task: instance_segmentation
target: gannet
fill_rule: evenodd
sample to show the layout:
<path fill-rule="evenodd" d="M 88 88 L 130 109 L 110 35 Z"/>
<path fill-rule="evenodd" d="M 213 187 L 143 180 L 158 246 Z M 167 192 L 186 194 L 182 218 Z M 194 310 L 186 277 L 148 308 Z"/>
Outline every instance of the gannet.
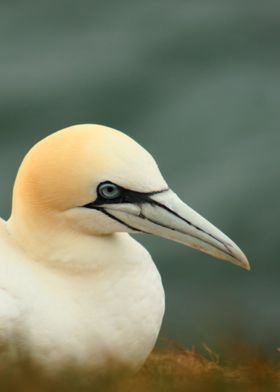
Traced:
<path fill-rule="evenodd" d="M 160 275 L 149 253 L 128 233 L 145 233 L 157 235 L 183 244 L 248 269 L 249 264 L 244 254 L 228 237 L 184 203 L 167 185 L 151 155 L 127 135 L 111 128 L 99 125 L 86 124 L 72 126 L 54 133 L 37 143 L 26 155 L 18 171 L 13 192 L 12 212 L 8 221 L 0 220 L 0 341 L 8 347 L 7 351 L 12 358 L 27 353 L 46 369 L 58 369 L 69 363 L 103 373 L 116 369 L 128 368 L 136 371 L 141 366 L 154 347 L 161 325 L 164 312 L 164 292 Z"/>

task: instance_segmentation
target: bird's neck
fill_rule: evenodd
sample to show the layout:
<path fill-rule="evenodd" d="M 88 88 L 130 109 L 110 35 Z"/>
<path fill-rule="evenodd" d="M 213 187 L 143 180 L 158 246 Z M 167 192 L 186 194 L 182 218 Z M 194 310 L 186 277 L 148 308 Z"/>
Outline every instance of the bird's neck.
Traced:
<path fill-rule="evenodd" d="M 121 268 L 131 268 L 138 263 L 142 264 L 144 261 L 149 259 L 149 254 L 143 247 L 126 233 L 118 233 L 110 235 L 100 236 L 93 236 L 80 232 L 75 231 L 60 222 L 54 217 L 49 217 L 46 219 L 41 215 L 39 220 L 36 216 L 24 216 L 12 215 L 7 224 L 7 228 L 10 235 L 16 242 L 32 259 L 42 263 L 46 263 L 50 266 L 66 270 L 66 271 L 81 272 L 111 270 Z"/>

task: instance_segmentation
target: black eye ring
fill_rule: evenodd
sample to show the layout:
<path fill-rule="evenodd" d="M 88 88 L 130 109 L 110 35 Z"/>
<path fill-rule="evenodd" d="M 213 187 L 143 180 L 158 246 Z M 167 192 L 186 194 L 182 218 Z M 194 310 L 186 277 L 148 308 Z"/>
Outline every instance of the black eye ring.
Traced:
<path fill-rule="evenodd" d="M 101 198 L 108 200 L 113 200 L 119 198 L 119 197 L 121 194 L 121 190 L 119 186 L 110 182 L 104 182 L 98 186 L 98 193 Z"/>

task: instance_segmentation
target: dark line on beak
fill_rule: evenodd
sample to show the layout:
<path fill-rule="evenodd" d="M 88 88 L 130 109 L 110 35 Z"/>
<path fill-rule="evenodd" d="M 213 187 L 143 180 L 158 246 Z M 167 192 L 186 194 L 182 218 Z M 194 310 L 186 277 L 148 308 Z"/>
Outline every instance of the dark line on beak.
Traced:
<path fill-rule="evenodd" d="M 153 205 L 153 204 L 161 208 L 162 208 L 170 213 L 183 221 L 193 227 L 197 230 L 202 232 L 215 240 L 220 243 L 225 247 L 228 252 L 228 254 L 232 257 L 236 259 L 228 245 L 218 238 L 210 233 L 195 225 L 188 220 L 184 218 L 180 215 L 168 207 L 161 203 L 153 199 L 150 199 L 151 204 Z M 202 241 L 200 238 L 190 234 L 180 231 L 181 233 L 189 235 L 193 237 Z M 223 250 L 204 240 L 204 243 L 205 242 L 219 250 L 223 251 Z"/>
<path fill-rule="evenodd" d="M 218 247 L 218 246 L 200 238 L 199 237 L 192 234 L 186 232 L 182 230 L 174 228 L 174 227 L 167 225 L 164 224 L 147 217 L 143 214 L 142 213 L 138 216 L 158 226 L 166 228 L 175 232 L 178 232 L 184 235 L 188 235 L 190 237 L 198 240 L 202 242 L 206 243 L 212 247 L 220 251 L 224 252 L 228 254 L 232 257 L 236 259 L 232 254 L 224 251 L 225 250 Z M 154 233 L 144 232 L 148 234 L 152 234 Z M 206 234 L 203 230 L 199 230 Z"/>
<path fill-rule="evenodd" d="M 112 214 L 108 212 L 108 211 L 101 207 L 95 207 L 93 208 L 101 212 L 112 219 L 113 219 L 118 222 L 130 229 L 137 232 L 141 232 L 144 233 L 143 231 L 136 228 L 126 223 Z"/>
<path fill-rule="evenodd" d="M 121 190 L 121 194 L 118 198 L 114 199 L 108 199 L 101 198 L 99 194 L 96 200 L 82 207 L 98 210 L 118 222 L 130 229 L 134 231 L 143 233 L 152 234 L 141 230 L 134 227 L 126 223 L 112 214 L 107 211 L 102 205 L 119 204 L 126 204 L 124 203 L 132 204 L 136 204 L 141 208 L 142 204 L 148 203 L 153 206 L 159 207 L 165 210 L 171 214 L 175 216 L 197 230 L 212 238 L 223 246 L 223 249 L 210 243 L 206 239 L 202 239 L 196 236 L 160 223 L 146 217 L 141 212 L 139 218 L 145 219 L 159 226 L 164 227 L 173 231 L 176 231 L 194 238 L 206 243 L 211 246 L 221 251 L 226 253 L 237 260 L 238 260 L 233 254 L 230 248 L 230 244 L 225 243 L 214 235 L 206 231 L 192 223 L 165 205 L 152 198 L 152 196 L 168 191 L 169 191 L 169 188 L 162 189 L 157 191 L 147 192 L 140 192 L 132 190 L 126 189 L 120 186 L 118 186 Z"/>

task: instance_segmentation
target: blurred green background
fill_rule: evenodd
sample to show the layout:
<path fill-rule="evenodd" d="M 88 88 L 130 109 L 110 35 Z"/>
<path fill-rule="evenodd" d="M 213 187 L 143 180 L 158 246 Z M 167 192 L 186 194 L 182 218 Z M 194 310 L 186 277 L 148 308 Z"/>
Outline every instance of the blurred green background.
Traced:
<path fill-rule="evenodd" d="M 101 123 L 124 131 L 143 145 L 153 154 L 169 184 L 186 202 L 225 232 L 243 249 L 251 262 L 252 271 L 248 273 L 238 268 L 177 244 L 156 238 L 137 237 L 150 251 L 162 275 L 166 293 L 166 312 L 161 333 L 189 346 L 205 343 L 214 349 L 220 350 L 224 342 L 239 336 L 273 353 L 280 344 L 280 290 L 279 229 L 280 109 L 280 1 L 235 0 L 173 1 L 134 0 L 106 1 L 9 1 L 0 0 L 0 103 L 0 178 L 1 184 L 0 215 L 7 218 L 10 211 L 12 186 L 19 163 L 31 145 L 51 132 L 75 123 Z"/>

